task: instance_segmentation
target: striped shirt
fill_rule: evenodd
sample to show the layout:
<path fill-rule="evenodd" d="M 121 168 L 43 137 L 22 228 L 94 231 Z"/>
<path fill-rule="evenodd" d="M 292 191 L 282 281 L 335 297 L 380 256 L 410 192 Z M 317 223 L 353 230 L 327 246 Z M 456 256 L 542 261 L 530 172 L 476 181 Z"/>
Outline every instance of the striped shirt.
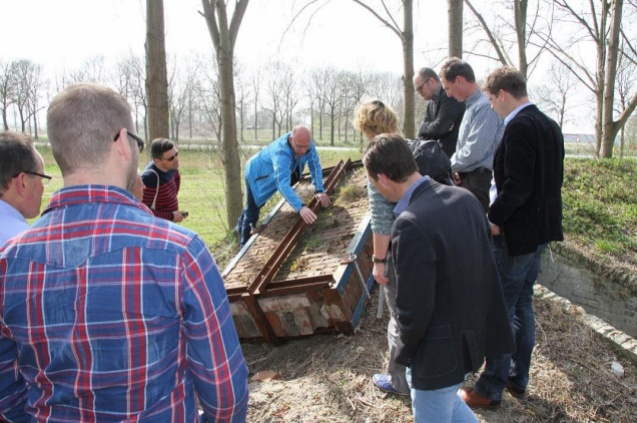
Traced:
<path fill-rule="evenodd" d="M 247 369 L 231 316 L 227 296 L 218 270 L 203 241 L 193 232 L 167 221 L 155 218 L 127 191 L 111 186 L 88 185 L 64 188 L 54 194 L 42 216 L 31 228 L 8 243 L 0 253 L 0 417 L 24 421 L 32 417 L 39 422 L 197 422 L 197 399 L 209 422 L 245 422 L 248 400 Z"/>
<path fill-rule="evenodd" d="M 469 172 L 480 168 L 493 169 L 493 160 L 495 152 L 504 132 L 504 125 L 502 120 L 492 108 L 486 94 L 479 89 L 465 100 L 466 109 L 460 125 L 456 151 L 451 158 L 452 172 Z"/>
<path fill-rule="evenodd" d="M 155 216 L 168 220 L 173 220 L 173 212 L 179 210 L 178 197 L 180 186 L 180 174 L 178 170 L 171 170 L 167 172 L 162 171 L 152 162 L 147 165 L 141 176 L 144 187 L 142 202 L 150 208 Z"/>

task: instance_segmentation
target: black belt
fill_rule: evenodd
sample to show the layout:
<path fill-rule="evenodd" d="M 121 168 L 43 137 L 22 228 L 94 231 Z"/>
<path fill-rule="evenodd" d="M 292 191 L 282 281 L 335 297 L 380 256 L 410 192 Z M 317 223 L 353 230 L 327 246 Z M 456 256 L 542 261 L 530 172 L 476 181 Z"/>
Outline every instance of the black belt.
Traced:
<path fill-rule="evenodd" d="M 492 170 L 484 167 L 479 167 L 475 169 L 467 172 L 458 172 L 461 176 L 465 175 L 478 174 L 483 173 L 487 173 L 491 174 L 492 172 Z"/>

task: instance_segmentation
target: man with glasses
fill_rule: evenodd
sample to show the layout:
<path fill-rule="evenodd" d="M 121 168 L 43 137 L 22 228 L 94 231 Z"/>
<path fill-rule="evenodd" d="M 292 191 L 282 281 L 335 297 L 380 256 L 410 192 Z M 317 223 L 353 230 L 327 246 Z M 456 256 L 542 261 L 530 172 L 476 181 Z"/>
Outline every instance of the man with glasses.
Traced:
<path fill-rule="evenodd" d="M 51 177 L 44 174 L 44 163 L 42 157 L 36 150 L 30 137 L 24 134 L 11 132 L 1 132 L 0 137 L 0 222 L 0 247 L 5 244 L 8 240 L 29 228 L 26 219 L 35 218 L 40 212 L 41 203 L 44 187 L 50 181 Z"/>
<path fill-rule="evenodd" d="M 47 207 L 34 225 L 0 251 L 0 421 L 110 422 L 115 421 L 197 423 L 200 408 L 203 422 L 245 422 L 248 402 L 247 370 L 233 322 L 222 278 L 204 242 L 194 232 L 154 215 L 133 196 L 141 147 L 133 131 L 131 109 L 125 98 L 111 89 L 96 84 L 80 83 L 69 86 L 53 98 L 47 113 L 47 130 L 52 152 L 62 172 L 65 187 L 54 193 Z"/>
<path fill-rule="evenodd" d="M 182 221 L 186 217 L 186 213 L 179 210 L 178 199 L 178 195 L 180 187 L 180 174 L 178 170 L 179 165 L 178 152 L 174 145 L 170 140 L 163 138 L 154 139 L 150 146 L 151 152 L 152 160 L 143 171 L 141 176 L 144 187 L 143 197 L 142 202 L 148 206 L 153 212 L 155 216 L 172 221 L 177 223 Z"/>
<path fill-rule="evenodd" d="M 299 179 L 306 164 L 308 164 L 317 199 L 324 208 L 330 204 L 329 198 L 324 191 L 322 180 L 322 170 L 317 152 L 309 128 L 302 126 L 295 126 L 292 131 L 276 140 L 260 151 L 247 162 L 245 169 L 246 205 L 234 231 L 239 234 L 241 247 L 247 242 L 251 235 L 251 230 L 255 227 L 258 220 L 261 208 L 278 190 L 283 197 L 308 225 L 313 223 L 317 218 L 314 212 L 304 204 L 292 187 Z"/>
<path fill-rule="evenodd" d="M 442 87 L 439 77 L 433 69 L 426 67 L 422 67 L 416 74 L 413 79 L 414 87 L 417 93 L 427 102 L 426 107 L 425 117 L 418 131 L 417 137 L 421 140 L 438 140 L 440 143 L 444 152 L 450 157 L 455 153 L 460 124 L 465 110 L 465 105 L 454 98 L 447 95 Z"/>

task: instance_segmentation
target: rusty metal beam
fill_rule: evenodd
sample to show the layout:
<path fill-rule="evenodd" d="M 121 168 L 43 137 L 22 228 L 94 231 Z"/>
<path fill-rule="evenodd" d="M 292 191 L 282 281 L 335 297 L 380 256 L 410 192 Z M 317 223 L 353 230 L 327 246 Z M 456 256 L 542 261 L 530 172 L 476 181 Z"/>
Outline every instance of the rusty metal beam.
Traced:
<path fill-rule="evenodd" d="M 290 253 L 296 245 L 301 235 L 307 224 L 299 217 L 297 221 L 285 236 L 277 248 L 248 287 L 248 292 L 254 295 L 258 295 L 264 292 L 274 276 Z M 352 163 L 349 158 L 345 164 L 341 161 L 330 174 L 325 185 L 325 191 L 330 194 Z M 315 197 L 308 206 L 313 212 L 317 213 L 321 206 Z"/>

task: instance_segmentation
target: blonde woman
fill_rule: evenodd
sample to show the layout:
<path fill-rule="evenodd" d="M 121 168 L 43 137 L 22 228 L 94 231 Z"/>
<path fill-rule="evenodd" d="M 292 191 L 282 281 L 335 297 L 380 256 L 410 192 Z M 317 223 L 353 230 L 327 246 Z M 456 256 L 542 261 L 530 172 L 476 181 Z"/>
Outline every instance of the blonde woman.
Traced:
<path fill-rule="evenodd" d="M 378 388 L 386 392 L 406 396 L 410 396 L 410 389 L 406 380 L 405 367 L 394 362 L 399 336 L 395 299 L 396 295 L 396 282 L 392 264 L 390 259 L 389 248 L 391 230 L 394 219 L 393 211 L 395 204 L 384 198 L 370 182 L 368 186 L 368 196 L 370 204 L 373 239 L 373 275 L 376 281 L 383 286 L 390 311 L 390 320 L 388 326 L 389 362 L 386 373 L 377 374 L 373 375 L 373 382 Z M 373 100 L 359 106 L 355 114 L 353 124 L 369 140 L 382 133 L 398 133 L 398 116 L 394 110 L 379 100 Z"/>

